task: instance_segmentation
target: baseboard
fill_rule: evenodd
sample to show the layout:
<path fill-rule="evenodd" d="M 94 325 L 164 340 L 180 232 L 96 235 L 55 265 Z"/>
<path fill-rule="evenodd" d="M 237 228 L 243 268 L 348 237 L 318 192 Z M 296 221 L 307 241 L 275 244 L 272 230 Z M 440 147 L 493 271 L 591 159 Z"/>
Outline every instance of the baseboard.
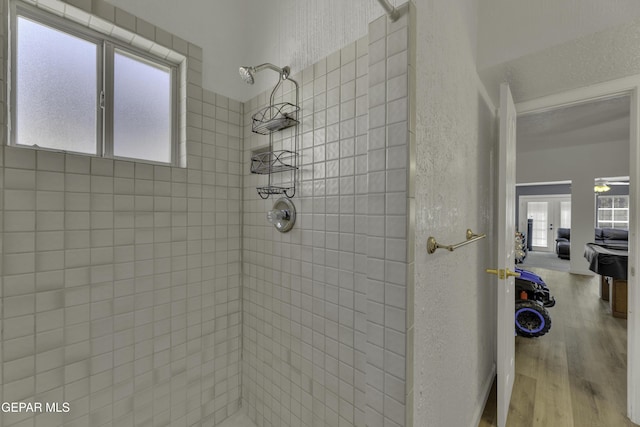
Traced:
<path fill-rule="evenodd" d="M 477 407 L 473 419 L 472 417 L 473 423 L 472 421 L 471 427 L 478 427 L 480 423 L 484 409 L 487 403 L 494 380 L 496 376 L 496 366 L 494 363 L 483 385 L 483 393 L 484 395 L 481 400 L 482 404 Z"/>

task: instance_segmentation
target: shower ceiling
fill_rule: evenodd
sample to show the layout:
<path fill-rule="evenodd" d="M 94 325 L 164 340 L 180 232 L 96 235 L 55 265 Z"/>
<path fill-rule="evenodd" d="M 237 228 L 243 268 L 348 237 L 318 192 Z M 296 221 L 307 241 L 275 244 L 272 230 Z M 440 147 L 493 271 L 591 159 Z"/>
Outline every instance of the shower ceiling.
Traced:
<path fill-rule="evenodd" d="M 270 88 L 273 83 L 267 79 L 258 79 L 255 85 L 249 86 L 237 78 L 237 65 L 270 62 L 290 65 L 294 74 L 332 53 L 351 42 L 367 34 L 369 22 L 385 13 L 376 0 L 356 0 L 333 2 L 325 0 L 260 0 L 213 1 L 209 0 L 187 0 L 180 2 L 173 0 L 107 0 L 108 2 L 203 48 L 202 68 L 204 88 L 240 101 L 245 101 Z M 401 0 L 390 0 L 391 5 L 398 6 Z"/>

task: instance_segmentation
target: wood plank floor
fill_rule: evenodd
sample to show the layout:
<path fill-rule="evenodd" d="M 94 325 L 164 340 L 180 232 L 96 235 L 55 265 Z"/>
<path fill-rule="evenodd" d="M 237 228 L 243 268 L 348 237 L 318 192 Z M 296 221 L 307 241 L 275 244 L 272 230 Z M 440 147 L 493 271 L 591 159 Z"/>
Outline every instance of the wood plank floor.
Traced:
<path fill-rule="evenodd" d="M 545 279 L 557 301 L 556 306 L 549 309 L 553 325 L 548 335 L 535 339 L 516 337 L 516 373 L 513 393 L 507 423 L 509 427 L 614 427 L 636 426 L 626 418 L 626 320 L 612 317 L 607 303 L 598 298 L 598 277 L 594 278 L 549 270 L 530 268 Z M 494 388 L 485 408 L 479 427 L 496 426 L 496 393 Z"/>

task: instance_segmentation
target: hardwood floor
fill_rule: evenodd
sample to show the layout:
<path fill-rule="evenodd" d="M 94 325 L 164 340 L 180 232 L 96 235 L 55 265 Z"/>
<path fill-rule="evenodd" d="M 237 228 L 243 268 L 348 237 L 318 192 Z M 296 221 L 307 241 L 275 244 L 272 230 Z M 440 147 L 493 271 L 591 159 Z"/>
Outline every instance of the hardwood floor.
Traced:
<path fill-rule="evenodd" d="M 530 268 L 545 279 L 557 301 L 556 306 L 549 309 L 553 325 L 548 335 L 535 339 L 516 337 L 516 373 L 514 387 L 507 423 L 509 427 L 612 427 L 636 426 L 626 418 L 626 320 L 612 317 L 607 303 L 598 298 L 598 278 L 576 275 L 548 270 Z M 485 408 L 479 427 L 496 426 L 496 393 L 494 388 Z"/>

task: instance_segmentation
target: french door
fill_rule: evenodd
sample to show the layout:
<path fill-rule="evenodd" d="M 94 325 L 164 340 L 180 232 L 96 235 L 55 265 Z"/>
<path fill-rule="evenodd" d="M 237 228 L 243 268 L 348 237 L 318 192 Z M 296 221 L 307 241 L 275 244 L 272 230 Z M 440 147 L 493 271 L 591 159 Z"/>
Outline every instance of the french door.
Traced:
<path fill-rule="evenodd" d="M 554 252 L 558 228 L 571 228 L 571 199 L 570 195 L 542 195 L 540 196 L 521 196 L 519 203 L 519 229 L 523 231 L 527 231 L 527 222 L 529 218 L 533 220 L 532 236 L 531 236 L 533 251 Z"/>

